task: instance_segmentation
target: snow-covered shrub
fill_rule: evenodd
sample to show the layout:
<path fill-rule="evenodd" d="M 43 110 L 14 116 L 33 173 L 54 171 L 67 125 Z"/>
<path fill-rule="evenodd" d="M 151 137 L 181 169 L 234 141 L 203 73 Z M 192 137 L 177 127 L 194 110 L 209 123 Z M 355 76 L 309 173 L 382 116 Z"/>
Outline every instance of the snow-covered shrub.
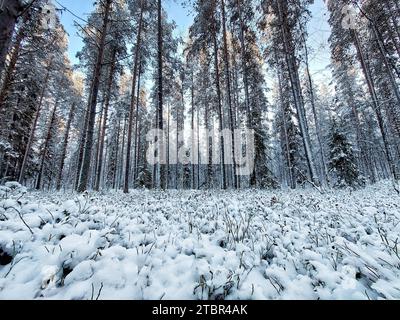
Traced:
<path fill-rule="evenodd" d="M 18 185 L 0 187 L 0 298 L 34 299 L 232 299 L 400 299 L 400 265 L 398 236 L 400 232 L 400 201 L 390 181 L 352 192 L 341 190 L 328 192 L 323 196 L 313 190 L 295 191 L 277 190 L 273 192 L 248 190 L 219 192 L 214 194 L 208 191 L 173 191 L 163 192 L 139 190 L 126 195 L 121 192 L 112 192 L 104 194 L 88 193 L 81 195 L 61 193 L 27 193 Z"/>

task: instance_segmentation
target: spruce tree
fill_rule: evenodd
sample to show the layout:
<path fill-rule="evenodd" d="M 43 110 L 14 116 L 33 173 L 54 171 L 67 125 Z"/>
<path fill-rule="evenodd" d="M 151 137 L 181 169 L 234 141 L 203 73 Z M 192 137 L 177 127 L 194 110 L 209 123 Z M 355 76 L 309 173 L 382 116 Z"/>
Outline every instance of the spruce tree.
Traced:
<path fill-rule="evenodd" d="M 354 188 L 362 186 L 364 183 L 360 175 L 353 148 L 346 136 L 341 130 L 335 118 L 332 122 L 329 145 L 330 151 L 330 158 L 329 165 L 330 173 L 335 177 L 336 181 L 334 187 L 343 188 L 348 186 Z"/>

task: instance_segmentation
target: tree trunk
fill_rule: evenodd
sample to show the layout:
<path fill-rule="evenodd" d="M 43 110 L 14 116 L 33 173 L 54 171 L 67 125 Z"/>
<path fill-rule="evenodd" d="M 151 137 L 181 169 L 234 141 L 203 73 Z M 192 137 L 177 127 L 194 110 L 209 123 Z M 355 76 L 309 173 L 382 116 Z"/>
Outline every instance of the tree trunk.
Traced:
<path fill-rule="evenodd" d="M 278 85 L 280 101 L 280 106 L 282 114 L 283 124 L 283 128 L 285 143 L 285 151 L 289 177 L 289 184 L 292 189 L 296 189 L 296 184 L 294 172 L 294 168 L 291 160 L 291 156 L 290 143 L 288 133 L 287 117 L 285 108 L 284 107 L 283 85 L 282 72 L 278 65 L 278 67 L 277 70 L 278 81 Z M 275 60 L 277 64 L 278 64 L 278 57 L 276 49 L 274 52 L 275 56 Z"/>
<path fill-rule="evenodd" d="M 382 137 L 384 145 L 384 148 L 388 164 L 393 178 L 399 179 L 395 165 L 391 155 L 389 143 L 384 124 L 383 117 L 380 104 L 379 105 L 378 98 L 376 92 L 374 83 L 369 69 L 366 62 L 359 40 L 357 33 L 353 30 L 353 34 L 358 55 L 367 84 L 372 100 L 373 104 L 373 108 L 376 115 L 379 127 Z"/>
<path fill-rule="evenodd" d="M 318 144 L 321 163 L 322 172 L 323 180 L 326 185 L 328 182 L 328 171 L 324 153 L 324 146 L 322 140 L 322 132 L 319 118 L 318 117 L 317 111 L 315 103 L 315 97 L 313 84 L 310 72 L 309 64 L 309 60 L 308 49 L 306 39 L 304 33 L 302 33 L 303 43 L 304 43 L 305 55 L 306 73 L 309 86 L 310 96 L 310 101 L 314 118 L 315 125 L 316 129 L 316 133 Z"/>
<path fill-rule="evenodd" d="M 51 61 L 48 67 L 42 90 L 40 96 L 38 107 L 36 113 L 31 129 L 27 146 L 25 151 L 24 156 L 20 170 L 18 182 L 22 183 L 24 179 L 28 160 L 33 143 L 37 125 L 41 110 L 42 109 L 43 101 L 50 77 L 50 76 L 52 69 L 52 61 Z"/>
<path fill-rule="evenodd" d="M 157 8 L 158 14 L 158 129 L 163 136 L 163 36 L 162 31 L 163 33 L 162 20 L 162 7 L 161 0 L 158 0 L 158 4 Z M 166 179 L 165 164 L 161 163 L 159 164 L 160 170 L 160 188 L 165 191 L 166 188 Z M 163 157 L 164 151 L 164 136 L 158 138 L 160 143 L 159 147 L 159 151 Z"/>
<path fill-rule="evenodd" d="M 214 58 L 214 65 L 216 76 L 215 83 L 216 81 L 216 86 L 218 105 L 218 113 L 219 129 L 221 153 L 221 160 L 222 182 L 222 187 L 224 190 L 227 189 L 226 173 L 225 156 L 225 140 L 222 134 L 223 129 L 223 118 L 222 101 L 220 83 L 220 76 L 218 58 L 218 49 L 216 29 L 216 24 L 214 21 L 213 32 L 213 36 Z"/>
<path fill-rule="evenodd" d="M 56 113 L 58 105 L 58 104 L 57 100 L 53 109 L 49 126 L 47 132 L 45 140 L 45 143 L 41 160 L 40 168 L 39 169 L 39 173 L 36 184 L 36 190 L 40 190 L 42 185 L 42 181 L 45 164 L 46 159 L 50 142 L 52 134 L 53 127 L 56 119 Z"/>
<path fill-rule="evenodd" d="M 101 32 L 101 36 L 99 45 L 99 49 L 93 74 L 93 80 L 91 88 L 91 94 L 88 106 L 89 112 L 88 124 L 86 141 L 81 172 L 79 185 L 77 191 L 82 192 L 86 191 L 88 183 L 90 170 L 90 166 L 93 146 L 93 141 L 95 121 L 96 114 L 97 100 L 99 90 L 101 74 L 103 62 L 104 51 L 106 43 L 106 38 L 107 30 L 109 23 L 109 17 L 113 0 L 105 0 L 105 11 L 103 20 L 103 24 Z"/>
<path fill-rule="evenodd" d="M 236 168 L 235 146 L 234 123 L 234 116 L 233 109 L 231 88 L 230 69 L 229 57 L 227 35 L 226 21 L 225 6 L 225 1 L 221 0 L 222 21 L 223 33 L 223 45 L 225 65 L 225 73 L 226 81 L 227 97 L 229 116 L 229 124 L 231 132 L 232 154 L 234 187 L 236 190 L 238 186 Z"/>
<path fill-rule="evenodd" d="M 105 101 L 103 113 L 102 127 L 101 130 L 99 146 L 98 162 L 94 190 L 98 192 L 100 188 L 101 178 L 103 166 L 104 148 L 106 131 L 108 118 L 108 114 L 111 98 L 111 94 L 114 77 L 115 72 L 116 60 L 116 48 L 113 49 L 112 57 L 107 85 L 107 91 L 105 95 Z"/>
<path fill-rule="evenodd" d="M 62 177 L 65 164 L 66 153 L 67 153 L 68 142 L 71 126 L 73 120 L 76 107 L 76 103 L 74 102 L 71 107 L 68 118 L 66 126 L 65 134 L 64 135 L 61 154 L 61 158 L 59 170 L 57 180 L 56 186 L 57 190 L 60 190 L 62 185 Z"/>
<path fill-rule="evenodd" d="M 128 132 L 127 143 L 127 147 L 125 168 L 124 193 L 129 193 L 129 182 L 131 166 L 131 158 L 132 140 L 133 122 L 133 118 L 135 110 L 135 104 L 136 100 L 135 98 L 137 77 L 138 73 L 140 49 L 141 45 L 142 37 L 142 31 L 144 8 L 144 0 L 141 1 L 140 16 L 138 24 L 135 52 L 134 66 L 133 75 L 132 85 L 131 100 L 129 112 Z"/>
<path fill-rule="evenodd" d="M 118 124 L 116 138 L 116 142 L 115 151 L 116 149 L 115 155 L 115 159 L 113 159 L 115 168 L 114 169 L 113 175 L 112 178 L 112 187 L 115 191 L 117 188 L 117 180 L 119 165 L 118 167 L 119 161 L 119 149 L 121 122 L 121 118 L 118 119 Z"/>
<path fill-rule="evenodd" d="M 133 180 L 135 184 L 138 177 L 139 170 L 138 166 L 139 162 L 140 142 L 140 118 L 139 120 L 140 115 L 139 111 L 140 107 L 140 102 L 141 84 L 142 66 L 141 62 L 141 58 L 140 56 L 139 70 L 137 86 L 136 108 L 135 115 L 135 156 L 134 173 Z"/>
<path fill-rule="evenodd" d="M 87 132 L 89 117 L 89 108 L 86 108 L 85 114 L 84 117 L 83 126 L 81 130 L 81 134 L 80 137 L 78 155 L 77 164 L 77 168 L 75 180 L 75 190 L 78 190 L 83 161 L 85 144 Z"/>
<path fill-rule="evenodd" d="M 288 23 L 287 18 L 281 7 L 281 0 L 276 1 L 278 9 L 279 19 L 280 20 L 282 36 L 285 53 L 285 57 L 289 73 L 293 97 L 295 104 L 302 138 L 307 162 L 308 167 L 312 181 L 315 185 L 319 185 L 316 172 L 315 165 L 312 154 L 311 146 L 304 106 L 301 93 L 301 88 L 298 73 L 298 68 L 295 61 L 293 45 L 287 34 Z"/>
<path fill-rule="evenodd" d="M 193 71 L 192 69 L 191 86 L 191 160 L 191 189 L 195 190 L 195 147 L 194 149 L 195 143 L 195 137 L 194 132 L 195 134 L 194 115 L 195 103 L 194 84 L 194 80 Z"/>

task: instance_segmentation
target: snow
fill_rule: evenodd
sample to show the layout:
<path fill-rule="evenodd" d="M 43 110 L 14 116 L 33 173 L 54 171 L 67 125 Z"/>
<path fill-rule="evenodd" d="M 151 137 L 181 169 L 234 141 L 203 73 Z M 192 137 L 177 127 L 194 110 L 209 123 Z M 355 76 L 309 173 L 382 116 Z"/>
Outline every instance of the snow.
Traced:
<path fill-rule="evenodd" d="M 400 299 L 400 254 L 398 246 L 400 231 L 400 199 L 390 182 L 383 182 L 359 191 L 342 190 L 328 192 L 322 195 L 313 190 L 282 191 L 172 191 L 164 192 L 136 190 L 127 195 L 120 192 L 74 194 L 76 193 L 30 192 L 14 182 L 0 187 L 0 299 L 219 299 Z"/>

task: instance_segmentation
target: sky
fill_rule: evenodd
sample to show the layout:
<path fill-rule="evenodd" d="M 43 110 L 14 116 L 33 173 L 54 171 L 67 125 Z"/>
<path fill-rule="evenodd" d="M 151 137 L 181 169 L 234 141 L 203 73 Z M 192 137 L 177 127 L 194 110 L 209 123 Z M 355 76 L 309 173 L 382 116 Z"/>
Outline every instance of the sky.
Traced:
<path fill-rule="evenodd" d="M 314 80 L 318 81 L 330 76 L 329 66 L 330 62 L 330 56 L 328 43 L 328 39 L 330 32 L 328 22 L 328 13 L 323 0 L 315 0 L 315 2 L 311 7 L 313 17 L 310 22 L 308 27 L 309 35 L 308 43 L 310 48 L 310 60 L 311 70 Z M 72 13 L 64 11 L 61 16 L 61 21 L 69 35 L 69 56 L 73 64 L 77 63 L 76 54 L 82 47 L 82 41 L 80 37 L 77 33 L 78 29 L 74 25 L 74 20 L 78 20 L 77 16 L 86 20 L 89 14 L 93 9 L 94 0 L 53 0 L 58 8 L 60 4 L 68 8 Z M 192 18 L 189 8 L 185 8 L 180 4 L 181 0 L 163 0 L 163 7 L 168 13 L 169 18 L 175 21 L 178 26 L 178 32 L 183 35 L 186 34 L 187 30 L 192 22 Z"/>

